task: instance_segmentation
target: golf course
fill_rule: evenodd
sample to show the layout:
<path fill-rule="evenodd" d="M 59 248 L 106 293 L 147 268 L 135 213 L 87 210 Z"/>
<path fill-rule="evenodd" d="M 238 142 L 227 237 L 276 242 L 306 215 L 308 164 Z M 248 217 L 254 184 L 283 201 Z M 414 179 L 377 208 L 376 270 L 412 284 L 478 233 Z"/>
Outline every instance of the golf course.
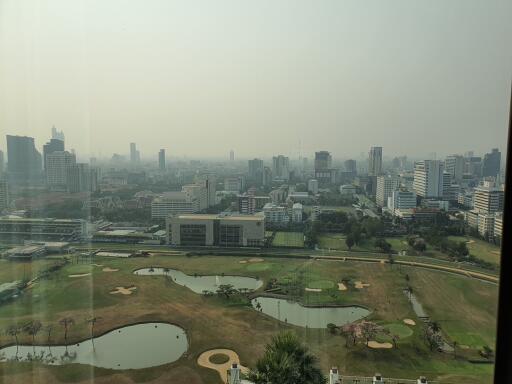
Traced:
<path fill-rule="evenodd" d="M 64 267 L 32 283 L 17 297 L 0 305 L 0 347 L 18 345 L 72 345 L 128 325 L 159 322 L 180 327 L 186 336 L 188 347 L 175 361 L 140 369 L 111 369 L 76 363 L 53 365 L 38 361 L 4 359 L 0 364 L 1 377 L 9 383 L 45 382 L 52 383 L 85 383 L 93 376 L 96 383 L 221 383 L 219 372 L 208 367 L 212 360 L 198 364 L 199 357 L 207 351 L 226 350 L 230 355 L 239 357 L 242 366 L 251 368 L 274 335 L 286 330 L 294 331 L 318 358 L 324 372 L 336 365 L 344 375 L 370 376 L 379 371 L 387 377 L 416 378 L 423 375 L 443 383 L 491 383 L 493 369 L 492 360 L 487 361 L 479 353 L 486 346 L 494 348 L 498 285 L 470 277 L 412 266 L 373 262 L 303 258 L 252 257 L 245 255 L 189 255 L 174 251 L 172 255 L 162 255 L 155 252 L 148 257 L 124 259 L 97 257 L 85 262 L 73 257 Z M 378 324 L 384 331 L 368 343 L 349 344 L 340 330 L 294 325 L 290 314 L 284 313 L 286 307 L 276 316 L 254 307 L 251 300 L 263 297 L 267 300 L 276 297 L 312 312 L 322 309 L 364 308 L 364 319 Z M 409 287 L 431 320 L 437 323 L 446 342 L 456 346 L 453 353 L 432 351 L 424 340 L 424 322 L 418 317 L 405 291 Z M 0 283 L 30 279 L 59 260 L 49 258 L 26 263 L 1 262 Z M 36 320 L 43 326 L 35 335 L 21 331 L 14 336 L 7 331 L 10 327 L 23 325 Z M 225 289 L 217 294 L 208 286 L 223 287 L 235 285 L 240 279 L 247 283 L 238 289 Z M 206 288 L 192 287 L 195 276 Z M 224 365 L 226 360 L 211 352 Z M 64 327 L 62 319 L 72 319 Z"/>

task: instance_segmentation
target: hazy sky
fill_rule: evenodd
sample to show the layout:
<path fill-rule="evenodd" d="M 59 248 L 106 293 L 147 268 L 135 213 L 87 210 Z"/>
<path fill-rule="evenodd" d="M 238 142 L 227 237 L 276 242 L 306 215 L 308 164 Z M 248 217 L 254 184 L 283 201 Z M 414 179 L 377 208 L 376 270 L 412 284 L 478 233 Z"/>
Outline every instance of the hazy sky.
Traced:
<path fill-rule="evenodd" d="M 5 148 L 5 133 L 35 136 L 39 148 L 48 139 L 52 124 L 66 133 L 66 145 L 82 154 L 110 156 L 112 152 L 127 153 L 130 141 L 135 141 L 144 156 L 156 156 L 157 149 L 165 147 L 169 156 L 226 156 L 233 148 L 237 157 L 266 156 L 278 153 L 298 156 L 300 140 L 305 157 L 317 150 L 330 150 L 336 157 L 355 156 L 376 144 L 384 147 L 384 155 L 464 152 L 473 149 L 480 153 L 496 146 L 505 149 L 512 68 L 512 0 L 388 0 L 384 1 L 302 0 L 38 0 L 0 0 L 0 148 Z"/>

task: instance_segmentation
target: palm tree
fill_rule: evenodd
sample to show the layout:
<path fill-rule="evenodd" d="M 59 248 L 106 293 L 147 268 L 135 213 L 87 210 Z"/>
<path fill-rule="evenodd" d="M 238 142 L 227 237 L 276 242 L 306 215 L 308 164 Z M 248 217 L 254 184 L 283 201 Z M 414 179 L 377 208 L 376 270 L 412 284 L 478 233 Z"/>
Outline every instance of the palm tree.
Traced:
<path fill-rule="evenodd" d="M 59 322 L 59 324 L 63 326 L 65 331 L 64 336 L 66 344 L 67 346 L 67 340 L 68 330 L 70 326 L 74 325 L 74 319 L 70 317 L 64 317 L 66 318 L 62 318 Z"/>
<path fill-rule="evenodd" d="M 87 318 L 87 322 L 91 325 L 91 337 L 93 348 L 93 349 L 95 348 L 94 341 L 94 327 L 96 323 L 102 319 L 101 317 L 92 317 L 88 319 Z"/>
<path fill-rule="evenodd" d="M 454 359 L 457 359 L 457 351 L 458 343 L 457 341 L 453 341 L 453 347 Z"/>
<path fill-rule="evenodd" d="M 258 360 L 254 369 L 249 372 L 248 379 L 256 384 L 325 384 L 325 379 L 321 371 L 317 366 L 317 360 L 315 356 L 309 353 L 308 349 L 302 345 L 296 335 L 290 332 L 286 332 L 275 336 L 267 346 L 263 357 Z"/>

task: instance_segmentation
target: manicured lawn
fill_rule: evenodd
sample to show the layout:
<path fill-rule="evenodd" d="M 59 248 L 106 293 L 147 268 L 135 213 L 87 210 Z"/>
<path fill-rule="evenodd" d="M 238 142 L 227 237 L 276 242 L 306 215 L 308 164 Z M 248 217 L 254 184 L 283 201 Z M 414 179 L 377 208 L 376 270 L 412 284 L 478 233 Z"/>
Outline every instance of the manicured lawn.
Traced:
<path fill-rule="evenodd" d="M 88 381 L 95 376 L 98 383 L 117 382 L 188 383 L 197 384 L 218 382 L 218 376 L 213 371 L 197 367 L 196 359 L 204 350 L 221 347 L 233 349 L 239 354 L 243 365 L 253 366 L 272 336 L 283 330 L 294 330 L 318 358 L 325 373 L 335 363 L 344 374 L 369 376 L 378 371 L 392 377 L 415 378 L 422 374 L 437 380 L 450 376 L 449 383 L 490 383 L 492 366 L 473 365 L 436 352 L 430 352 L 423 341 L 422 328 L 402 290 L 406 286 L 405 273 L 409 273 L 411 285 L 433 320 L 437 320 L 448 337 L 468 346 L 480 346 L 484 342 L 491 345 L 494 339 L 494 311 L 497 295 L 496 286 L 467 278 L 422 269 L 398 268 L 378 263 L 279 258 L 274 258 L 258 263 L 239 263 L 248 257 L 202 256 L 184 256 L 178 255 L 128 259 L 99 258 L 95 260 L 101 267 L 78 264 L 70 264 L 47 280 L 42 280 L 16 300 L 0 306 L 0 330 L 14 323 L 23 324 L 37 318 L 45 325 L 53 325 L 52 343 L 62 343 L 64 331 L 57 321 L 65 316 L 74 318 L 75 324 L 69 329 L 69 340 L 73 343 L 90 335 L 90 327 L 86 320 L 93 314 L 102 319 L 94 326 L 98 335 L 118 326 L 144 321 L 169 321 L 186 329 L 190 344 L 188 353 L 175 363 L 143 370 L 113 371 L 76 365 L 55 367 L 41 365 L 0 363 L 0 374 L 6 374 L 6 382 L 68 383 Z M 304 304 L 359 304 L 372 310 L 370 318 L 402 335 L 398 350 L 371 350 L 361 344 L 347 348 L 343 336 L 332 335 L 326 330 L 304 329 L 279 322 L 256 311 L 237 300 L 202 296 L 161 276 L 134 276 L 133 269 L 157 266 L 179 269 L 188 274 L 228 274 L 258 277 L 266 284 L 270 279 L 293 283 L 300 287 L 322 287 L 323 292 L 307 292 L 302 288 L 297 299 Z M 110 295 L 112 287 L 137 286 L 136 295 Z M 29 267 L 4 262 L 5 269 L 14 270 L 18 276 Z M 410 328 L 412 336 L 400 322 L 405 318 L 415 319 L 418 324 Z M 337 291 L 337 283 L 345 279 L 350 281 L 348 291 Z M 12 343 L 12 338 L 0 331 L 0 344 Z M 47 342 L 47 335 L 43 332 L 35 337 L 38 344 Z M 353 286 L 354 281 L 369 283 L 368 287 L 356 290 Z M 31 337 L 23 332 L 19 336 L 23 343 L 31 343 Z M 88 272 L 91 276 L 69 278 L 70 274 Z M 103 272 L 103 267 L 118 268 L 119 272 Z M 35 270 L 42 262 L 37 261 L 30 269 Z M 8 273 L 0 272 L 0 276 L 6 277 Z"/>
<path fill-rule="evenodd" d="M 302 232 L 276 232 L 276 234 L 272 245 L 276 247 L 287 247 L 304 248 L 304 236 Z"/>
<path fill-rule="evenodd" d="M 494 244 L 475 238 L 471 237 L 457 236 L 450 236 L 449 239 L 457 242 L 461 241 L 465 241 L 471 255 L 482 260 L 496 264 L 500 264 L 500 247 Z"/>

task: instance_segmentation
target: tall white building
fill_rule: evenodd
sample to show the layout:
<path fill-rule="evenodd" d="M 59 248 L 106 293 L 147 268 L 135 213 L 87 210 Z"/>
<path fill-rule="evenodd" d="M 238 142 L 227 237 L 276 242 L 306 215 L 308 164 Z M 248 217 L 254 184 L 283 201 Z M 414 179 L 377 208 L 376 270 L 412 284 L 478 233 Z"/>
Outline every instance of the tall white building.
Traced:
<path fill-rule="evenodd" d="M 199 201 L 199 210 L 203 210 L 208 208 L 208 192 L 204 184 L 196 183 L 198 184 L 190 184 L 182 186 L 182 191 L 188 194 Z"/>
<path fill-rule="evenodd" d="M 67 176 L 68 172 L 67 168 L 71 166 L 76 164 L 76 159 L 75 155 L 69 152 L 65 151 L 55 151 L 55 152 L 48 154 L 46 160 L 47 169 L 46 170 L 47 184 L 50 189 L 55 190 L 67 190 Z"/>
<path fill-rule="evenodd" d="M 181 192 L 168 192 L 154 199 L 151 204 L 151 217 L 154 219 L 162 219 L 166 218 L 170 215 L 183 214 L 188 214 L 197 213 L 200 209 L 200 203 L 199 199 L 183 191 Z"/>
<path fill-rule="evenodd" d="M 445 176 L 443 175 L 444 171 L 444 164 L 438 160 L 425 160 L 415 163 L 413 189 L 420 197 L 439 198 L 443 197 L 444 186 L 446 182 Z"/>
<path fill-rule="evenodd" d="M 382 172 L 382 147 L 371 147 L 369 152 L 369 156 L 368 173 L 371 176 L 377 176 L 381 174 Z"/>
<path fill-rule="evenodd" d="M 388 199 L 392 194 L 399 186 L 399 180 L 397 177 L 389 175 L 382 176 L 378 176 L 377 179 L 376 200 L 377 204 L 381 207 L 385 207 L 388 203 Z"/>
<path fill-rule="evenodd" d="M 285 224 L 289 223 L 290 219 L 287 207 L 277 205 L 272 203 L 268 203 L 263 207 L 263 211 L 265 218 L 265 222 L 271 224 Z"/>
<path fill-rule="evenodd" d="M 289 158 L 282 155 L 278 155 L 278 156 L 273 157 L 273 167 L 272 169 L 273 177 L 279 179 L 285 180 L 289 180 L 290 174 Z"/>
<path fill-rule="evenodd" d="M 292 222 L 297 223 L 301 223 L 302 221 L 303 211 L 303 207 L 301 203 L 294 203 L 292 207 Z"/>
<path fill-rule="evenodd" d="M 483 214 L 493 214 L 497 212 L 503 211 L 504 203 L 504 191 L 500 188 L 496 187 L 494 183 L 486 181 L 481 185 L 474 190 L 474 209 Z"/>

